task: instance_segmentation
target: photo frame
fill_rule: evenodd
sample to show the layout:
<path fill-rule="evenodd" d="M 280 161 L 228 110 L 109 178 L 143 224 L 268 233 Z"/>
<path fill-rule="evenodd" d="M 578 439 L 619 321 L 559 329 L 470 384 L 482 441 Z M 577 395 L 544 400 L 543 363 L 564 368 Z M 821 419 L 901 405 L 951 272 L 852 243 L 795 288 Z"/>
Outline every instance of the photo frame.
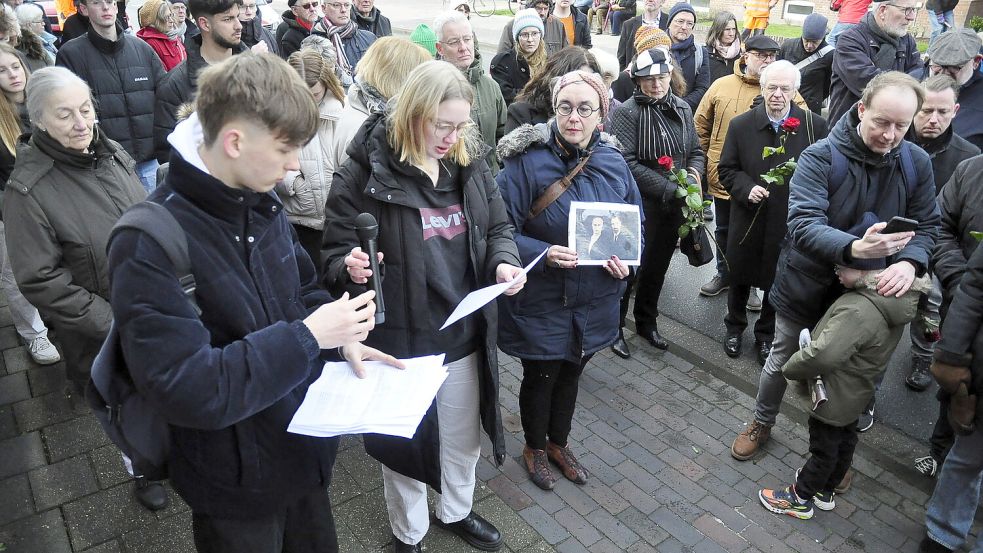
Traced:
<path fill-rule="evenodd" d="M 568 227 L 568 247 L 578 252 L 578 265 L 604 265 L 613 254 L 630 266 L 640 265 L 642 228 L 640 209 L 638 205 L 603 202 L 581 202 L 575 201 L 570 204 Z"/>

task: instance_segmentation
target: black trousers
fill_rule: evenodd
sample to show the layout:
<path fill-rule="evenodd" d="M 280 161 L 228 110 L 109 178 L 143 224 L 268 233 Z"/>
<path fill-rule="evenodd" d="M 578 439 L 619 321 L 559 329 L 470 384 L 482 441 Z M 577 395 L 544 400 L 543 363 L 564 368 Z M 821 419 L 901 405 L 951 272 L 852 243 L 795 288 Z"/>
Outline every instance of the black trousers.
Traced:
<path fill-rule="evenodd" d="M 634 312 L 636 327 L 640 331 L 655 324 L 659 315 L 658 303 L 664 285 L 665 279 L 678 238 L 677 230 L 684 220 L 680 210 L 667 212 L 646 212 L 645 230 L 645 243 L 638 271 L 634 278 L 630 278 L 621 302 L 621 326 L 623 327 L 633 286 L 637 283 L 635 298 Z"/>
<path fill-rule="evenodd" d="M 293 224 L 293 227 L 297 233 L 301 245 L 311 258 L 319 276 L 321 274 L 320 257 L 320 250 L 322 242 L 322 238 L 323 232 L 312 228 L 301 225 Z"/>
<path fill-rule="evenodd" d="M 730 200 L 718 198 L 714 197 L 715 224 L 714 239 L 716 242 L 717 252 L 716 259 L 717 273 L 725 279 L 729 278 L 729 268 L 726 262 L 726 248 L 729 231 L 730 209 Z"/>
<path fill-rule="evenodd" d="M 579 364 L 564 360 L 530 360 L 522 359 L 523 373 L 519 396 L 520 416 L 527 446 L 533 449 L 545 450 L 548 441 L 560 446 L 566 446 L 571 427 L 571 423 L 577 398 L 579 378 L 592 355 L 583 358 Z"/>
<path fill-rule="evenodd" d="M 750 296 L 751 285 L 736 285 L 732 284 L 728 290 L 727 303 L 728 310 L 724 320 L 728 335 L 738 335 L 743 333 L 748 324 L 748 319 L 746 309 L 747 302 Z M 756 340 L 766 342 L 772 342 L 775 332 L 775 311 L 769 300 L 767 289 L 762 289 L 763 293 L 762 302 L 762 309 L 754 327 L 754 335 Z"/>
<path fill-rule="evenodd" d="M 950 401 L 950 395 L 940 390 L 937 395 L 939 402 L 939 415 L 930 438 L 930 455 L 941 465 L 944 461 L 955 440 L 955 435 L 948 418 L 948 413 Z"/>
<path fill-rule="evenodd" d="M 841 481 L 851 466 L 858 439 L 856 421 L 844 427 L 831 426 L 813 417 L 809 417 L 809 445 L 810 457 L 805 464 L 795 483 L 795 489 L 798 496 L 805 500 L 811 500 L 817 492 L 832 492 Z"/>
<path fill-rule="evenodd" d="M 305 496 L 277 512 L 264 518 L 244 520 L 220 519 L 192 512 L 194 542 L 198 553 L 335 553 L 339 552 L 335 527 L 328 491 L 324 489 Z"/>

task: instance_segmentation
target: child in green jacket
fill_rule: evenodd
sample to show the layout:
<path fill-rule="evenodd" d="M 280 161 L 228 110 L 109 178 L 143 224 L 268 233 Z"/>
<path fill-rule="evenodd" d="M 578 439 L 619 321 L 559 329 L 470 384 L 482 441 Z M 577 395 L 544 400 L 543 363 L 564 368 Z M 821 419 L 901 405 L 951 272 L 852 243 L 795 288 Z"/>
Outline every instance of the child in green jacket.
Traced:
<path fill-rule="evenodd" d="M 856 423 L 875 391 L 875 382 L 882 374 L 903 333 L 905 325 L 915 319 L 920 294 L 930 289 L 931 283 L 927 276 L 916 278 L 909 290 L 899 297 L 880 295 L 877 291 L 877 271 L 860 271 L 841 267 L 837 272 L 843 285 L 852 289 L 837 299 L 817 325 L 811 341 L 791 357 L 782 370 L 786 378 L 793 380 L 808 380 L 821 377 L 826 389 L 828 400 L 815 408 L 809 419 L 810 457 L 796 475 L 795 483 L 782 490 L 763 489 L 759 493 L 759 499 L 768 510 L 806 520 L 813 516 L 813 505 L 822 510 L 834 509 L 833 490 L 849 470 L 858 438 Z"/>

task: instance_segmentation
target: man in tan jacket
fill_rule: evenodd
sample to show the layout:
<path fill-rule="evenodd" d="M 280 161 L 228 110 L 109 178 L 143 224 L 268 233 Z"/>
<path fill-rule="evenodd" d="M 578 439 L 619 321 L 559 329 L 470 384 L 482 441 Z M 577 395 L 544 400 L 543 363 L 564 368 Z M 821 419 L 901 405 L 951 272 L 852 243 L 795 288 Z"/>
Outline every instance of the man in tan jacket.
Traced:
<path fill-rule="evenodd" d="M 729 195 L 721 183 L 717 168 L 730 121 L 735 117 L 751 109 L 753 100 L 760 94 L 759 77 L 763 69 L 776 60 L 779 46 L 774 40 L 763 35 L 750 37 L 745 44 L 746 51 L 739 63 L 735 64 L 734 73 L 714 81 L 701 101 L 695 113 L 695 126 L 702 147 L 707 157 L 707 184 L 709 193 L 713 196 L 716 219 L 715 240 L 717 244 L 717 274 L 701 288 L 700 294 L 709 297 L 718 295 L 729 288 L 729 277 L 724 248 L 726 244 L 730 211 Z M 747 305 L 753 310 L 761 310 L 760 300 L 753 290 Z M 808 108 L 803 98 L 797 92 L 793 102 L 804 109 Z"/>

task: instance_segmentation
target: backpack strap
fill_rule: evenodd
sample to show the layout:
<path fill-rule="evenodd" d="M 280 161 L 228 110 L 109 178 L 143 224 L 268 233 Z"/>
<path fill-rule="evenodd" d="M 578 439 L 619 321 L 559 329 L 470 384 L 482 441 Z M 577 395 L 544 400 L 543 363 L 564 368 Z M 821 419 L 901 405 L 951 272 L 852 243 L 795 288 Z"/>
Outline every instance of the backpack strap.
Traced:
<path fill-rule="evenodd" d="M 910 144 L 907 140 L 903 140 L 901 145 L 900 152 L 900 161 L 902 172 L 906 187 L 908 199 L 912 197 L 917 186 L 918 181 L 911 150 Z"/>
<path fill-rule="evenodd" d="M 162 205 L 151 201 L 142 201 L 130 207 L 120 218 L 114 226 L 110 234 L 109 243 L 123 229 L 134 229 L 146 233 L 162 248 L 174 267 L 180 285 L 185 294 L 191 302 L 197 315 L 202 314 L 195 297 L 196 283 L 191 267 L 186 233 L 168 209 Z"/>

